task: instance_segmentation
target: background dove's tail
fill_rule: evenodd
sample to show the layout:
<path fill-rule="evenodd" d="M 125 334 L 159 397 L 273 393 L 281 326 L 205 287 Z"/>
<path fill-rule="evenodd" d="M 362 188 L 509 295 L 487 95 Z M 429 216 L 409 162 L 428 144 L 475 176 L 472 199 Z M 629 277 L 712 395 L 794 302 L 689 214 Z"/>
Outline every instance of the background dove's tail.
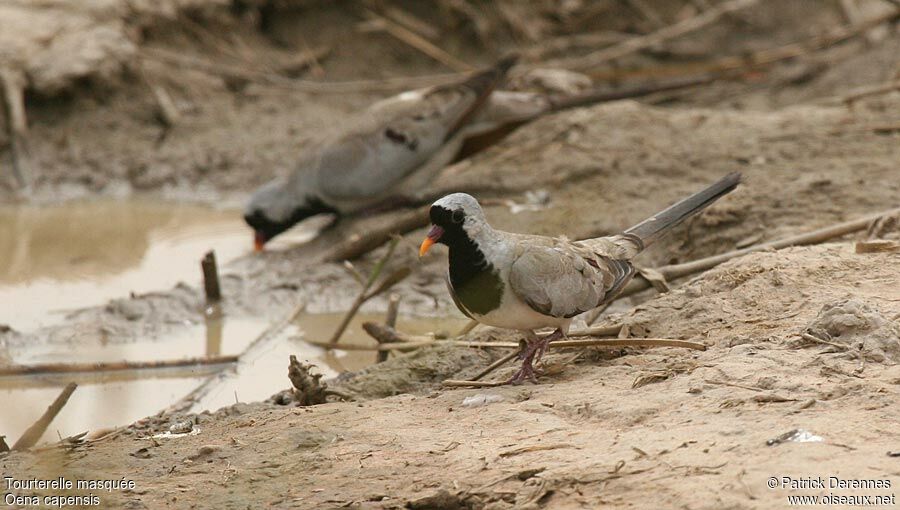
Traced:
<path fill-rule="evenodd" d="M 684 199 L 630 228 L 625 231 L 624 236 L 638 242 L 640 250 L 647 247 L 682 222 L 700 212 L 723 196 L 734 190 L 742 180 L 741 174 L 737 172 L 732 172 L 706 188 Z"/>
<path fill-rule="evenodd" d="M 518 60 L 518 55 L 511 55 L 501 59 L 490 68 L 476 73 L 463 81 L 456 84 L 448 85 L 450 87 L 464 87 L 474 91 L 475 99 L 462 115 L 454 122 L 444 139 L 449 139 L 468 123 L 471 119 L 484 105 L 494 90 L 505 80 L 507 72 Z"/>

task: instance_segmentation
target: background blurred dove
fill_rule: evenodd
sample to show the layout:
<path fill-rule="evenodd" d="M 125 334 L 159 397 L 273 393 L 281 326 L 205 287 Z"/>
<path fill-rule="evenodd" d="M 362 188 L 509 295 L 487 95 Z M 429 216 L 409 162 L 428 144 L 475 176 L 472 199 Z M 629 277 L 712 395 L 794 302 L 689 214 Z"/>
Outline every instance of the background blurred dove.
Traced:
<path fill-rule="evenodd" d="M 305 155 L 294 172 L 265 184 L 253 194 L 245 211 L 244 219 L 255 231 L 255 245 L 260 250 L 266 242 L 305 218 L 322 213 L 349 214 L 378 206 L 398 197 L 414 197 L 444 167 L 455 158 L 466 136 L 495 129 L 499 123 L 526 119 L 546 110 L 548 103 L 537 95 L 508 93 L 491 102 L 492 93 L 503 80 L 517 58 L 509 56 L 489 69 L 475 74 L 461 82 L 403 93 L 374 104 L 354 123 L 319 149 Z"/>

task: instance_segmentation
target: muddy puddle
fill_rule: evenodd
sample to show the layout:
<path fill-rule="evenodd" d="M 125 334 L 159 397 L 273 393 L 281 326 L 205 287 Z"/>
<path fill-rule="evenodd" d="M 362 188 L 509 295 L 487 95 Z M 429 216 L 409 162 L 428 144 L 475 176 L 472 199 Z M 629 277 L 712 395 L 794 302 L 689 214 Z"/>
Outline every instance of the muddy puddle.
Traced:
<path fill-rule="evenodd" d="M 88 338 L 75 345 L 32 344 L 13 348 L 5 354 L 16 364 L 164 361 L 245 354 L 237 365 L 200 366 L 114 371 L 0 377 L 0 431 L 11 443 L 38 418 L 67 382 L 76 381 L 78 388 L 43 438 L 46 442 L 86 431 L 128 424 L 172 405 L 215 376 L 218 382 L 197 399 L 191 411 L 213 410 L 235 403 L 263 400 L 290 385 L 286 375 L 289 354 L 316 365 L 326 377 L 367 366 L 376 358 L 373 351 L 329 352 L 304 342 L 302 338 L 329 339 L 343 313 L 304 315 L 269 341 L 253 343 L 271 324 L 264 319 L 227 316 L 179 329 L 165 337 L 116 344 Z M 213 248 L 221 267 L 252 250 L 251 234 L 236 210 L 220 210 L 200 206 L 132 200 L 110 200 L 50 205 L 0 206 L 0 323 L 27 332 L 65 319 L 66 313 L 136 293 L 169 289 L 181 280 L 194 286 L 200 283 L 199 259 Z M 415 335 L 457 328 L 465 321 L 405 318 L 398 326 Z M 341 342 L 369 345 L 375 343 L 359 327 L 364 320 L 384 320 L 381 315 L 359 314 L 351 324 Z M 313 237 L 320 224 L 294 230 L 272 243 L 271 249 L 277 250 Z"/>
<path fill-rule="evenodd" d="M 60 321 L 71 310 L 99 305 L 113 298 L 170 288 L 180 281 L 196 284 L 200 278 L 199 261 L 208 250 L 214 249 L 220 266 L 252 250 L 252 237 L 238 210 L 212 208 L 194 205 L 154 202 L 130 199 L 65 203 L 60 205 L 40 205 L 0 206 L 0 322 L 20 331 L 28 331 Z M 271 249 L 277 249 L 314 237 L 315 228 L 293 230 L 272 243 Z"/>
<path fill-rule="evenodd" d="M 222 373 L 213 390 L 203 395 L 191 409 L 192 411 L 213 410 L 239 402 L 252 402 L 266 399 L 278 391 L 291 387 L 287 375 L 288 358 L 292 354 L 297 355 L 298 359 L 315 365 L 318 372 L 324 374 L 326 379 L 336 376 L 343 371 L 356 371 L 374 363 L 376 355 L 375 351 L 331 351 L 306 343 L 303 339 L 312 339 L 321 342 L 329 339 L 345 313 L 306 314 L 299 317 L 296 325 L 288 328 L 272 340 L 250 348 L 242 357 L 241 362 L 233 369 Z M 398 319 L 397 328 L 412 335 L 423 335 L 432 333 L 447 334 L 456 332 L 469 321 L 462 316 L 449 318 L 426 318 L 406 317 Z M 384 315 L 361 313 L 354 317 L 341 339 L 341 344 L 356 345 L 374 345 L 375 341 L 362 330 L 362 323 L 366 321 L 382 322 Z"/>
<path fill-rule="evenodd" d="M 13 441 L 38 418 L 67 382 L 74 381 L 80 385 L 44 436 L 42 441 L 51 441 L 83 432 L 125 425 L 169 407 L 212 378 L 217 381 L 191 406 L 190 411 L 214 410 L 239 402 L 252 402 L 266 399 L 275 393 L 290 386 L 287 374 L 288 359 L 291 354 L 316 366 L 326 377 L 334 377 L 344 370 L 358 370 L 372 363 L 375 357 L 374 351 L 326 351 L 303 341 L 304 338 L 326 339 L 330 337 L 342 313 L 301 315 L 296 322 L 268 341 L 250 346 L 271 324 L 258 319 L 224 317 L 220 324 L 196 325 L 161 339 L 123 344 L 81 344 L 75 349 L 62 350 L 48 346 L 31 346 L 10 353 L 14 362 L 24 364 L 53 363 L 80 363 L 96 361 L 153 361 L 216 356 L 237 355 L 246 352 L 238 364 L 230 366 L 194 366 L 177 368 L 0 377 L 0 431 Z M 407 318 L 399 321 L 398 327 L 413 334 L 424 334 L 441 330 L 452 331 L 466 322 L 460 319 Z M 359 314 L 351 323 L 341 342 L 368 346 L 375 342 L 361 330 L 362 321 L 383 321 L 382 314 Z"/>
<path fill-rule="evenodd" d="M 101 304 L 111 299 L 138 293 L 168 288 L 180 281 L 193 282 L 199 278 L 198 261 L 208 249 L 215 249 L 219 262 L 225 262 L 251 250 L 249 235 L 237 211 L 211 209 L 198 206 L 165 204 L 130 200 L 68 203 L 61 205 L 0 206 L 0 322 L 20 331 L 29 331 L 61 320 L 72 310 Z"/>

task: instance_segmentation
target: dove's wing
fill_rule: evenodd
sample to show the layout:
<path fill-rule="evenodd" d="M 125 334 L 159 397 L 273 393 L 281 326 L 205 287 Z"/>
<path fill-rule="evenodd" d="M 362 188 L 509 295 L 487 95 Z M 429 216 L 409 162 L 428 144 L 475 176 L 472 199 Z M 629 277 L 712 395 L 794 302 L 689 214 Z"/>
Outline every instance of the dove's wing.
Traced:
<path fill-rule="evenodd" d="M 404 180 L 431 159 L 449 139 L 466 126 L 484 106 L 488 98 L 514 61 L 505 59 L 492 68 L 472 76 L 462 82 L 399 95 L 395 98 L 374 105 L 358 123 L 320 151 L 315 162 L 317 186 L 324 197 L 339 200 L 366 200 L 388 194 Z"/>
<path fill-rule="evenodd" d="M 558 241 L 554 246 L 528 245 L 512 264 L 509 276 L 510 287 L 516 295 L 537 312 L 559 318 L 569 318 L 597 307 L 613 297 L 633 276 L 634 270 L 629 261 L 610 258 L 564 241 Z"/>

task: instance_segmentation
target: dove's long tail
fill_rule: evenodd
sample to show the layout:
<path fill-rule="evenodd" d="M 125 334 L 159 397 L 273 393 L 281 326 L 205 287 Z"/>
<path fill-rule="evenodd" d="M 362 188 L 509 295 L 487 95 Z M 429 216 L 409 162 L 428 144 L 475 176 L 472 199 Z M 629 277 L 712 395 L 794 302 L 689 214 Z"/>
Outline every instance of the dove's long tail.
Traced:
<path fill-rule="evenodd" d="M 500 60 L 490 68 L 474 74 L 461 83 L 448 85 L 452 87 L 460 86 L 472 90 L 475 94 L 475 99 L 466 111 L 460 116 L 449 130 L 444 139 L 448 140 L 470 121 L 473 116 L 484 106 L 491 94 L 505 79 L 507 72 L 518 60 L 518 55 L 511 55 Z"/>
<path fill-rule="evenodd" d="M 683 221 L 700 212 L 723 196 L 734 190 L 742 180 L 741 174 L 737 172 L 732 172 L 706 188 L 684 199 L 630 228 L 625 231 L 624 236 L 638 242 L 640 250 L 647 247 Z"/>

